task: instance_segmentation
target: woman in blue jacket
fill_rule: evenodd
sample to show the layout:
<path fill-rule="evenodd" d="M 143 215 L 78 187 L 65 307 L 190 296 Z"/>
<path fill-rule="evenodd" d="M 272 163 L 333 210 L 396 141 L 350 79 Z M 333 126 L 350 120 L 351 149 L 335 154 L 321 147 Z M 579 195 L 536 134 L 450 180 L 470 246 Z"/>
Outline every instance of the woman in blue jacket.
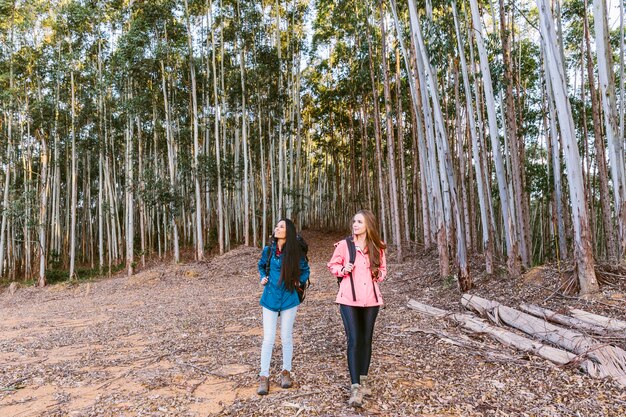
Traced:
<path fill-rule="evenodd" d="M 281 319 L 281 337 L 283 356 L 283 362 L 281 376 L 281 388 L 288 388 L 292 385 L 290 372 L 292 363 L 293 347 L 292 331 L 297 309 L 300 302 L 296 289 L 308 280 L 310 272 L 306 256 L 306 244 L 302 238 L 297 235 L 295 226 L 290 219 L 282 219 L 276 224 L 270 245 L 265 247 L 258 263 L 258 268 L 260 275 L 260 281 L 264 288 L 260 301 L 263 311 L 263 321 L 264 335 L 261 353 L 260 378 L 258 395 L 266 395 L 269 391 L 269 370 L 278 319 L 279 315 Z"/>

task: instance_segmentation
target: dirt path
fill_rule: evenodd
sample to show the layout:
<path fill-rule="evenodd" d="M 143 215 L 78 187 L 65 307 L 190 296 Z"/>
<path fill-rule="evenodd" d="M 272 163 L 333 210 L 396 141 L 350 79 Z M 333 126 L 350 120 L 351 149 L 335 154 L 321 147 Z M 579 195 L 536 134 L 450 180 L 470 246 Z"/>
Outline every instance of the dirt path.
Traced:
<path fill-rule="evenodd" d="M 121 277 L 71 287 L 59 286 L 44 289 L 24 288 L 11 295 L 6 291 L 0 297 L 0 416 L 202 416 L 213 415 L 262 416 L 341 416 L 364 415 L 397 416 L 515 416 L 626 415 L 626 394 L 611 381 L 594 380 L 571 369 L 561 370 L 541 360 L 504 348 L 487 338 L 465 336 L 459 329 L 420 316 L 405 307 L 408 296 L 448 309 L 459 294 L 436 280 L 437 259 L 426 254 L 398 266 L 390 263 L 390 280 L 381 287 L 387 303 L 377 323 L 371 372 L 375 393 L 362 410 L 353 410 L 346 405 L 349 381 L 345 359 L 345 338 L 334 298 L 337 286 L 325 267 L 337 237 L 306 230 L 305 236 L 309 242 L 313 285 L 299 311 L 295 327 L 294 388 L 282 391 L 276 383 L 281 361 L 280 343 L 275 348 L 272 363 L 273 378 L 270 395 L 261 398 L 255 394 L 262 334 L 261 311 L 258 301 L 261 292 L 255 267 L 261 250 L 241 247 L 208 262 L 175 266 L 163 265 L 141 272 L 131 278 Z"/>

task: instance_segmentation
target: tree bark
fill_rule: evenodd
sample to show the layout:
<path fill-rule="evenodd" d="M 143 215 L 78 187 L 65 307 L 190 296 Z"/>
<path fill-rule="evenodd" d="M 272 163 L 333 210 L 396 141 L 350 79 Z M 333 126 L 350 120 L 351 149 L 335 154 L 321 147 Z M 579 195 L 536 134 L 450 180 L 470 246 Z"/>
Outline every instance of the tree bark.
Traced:
<path fill-rule="evenodd" d="M 590 227 L 588 218 L 586 198 L 583 187 L 580 157 L 577 144 L 571 110 L 565 83 L 565 77 L 562 70 L 561 56 L 556 48 L 554 22 L 551 12 L 545 0 L 537 0 L 541 25 L 542 45 L 546 53 L 547 67 L 554 95 L 561 134 L 564 145 L 564 153 L 568 176 L 568 180 L 572 210 L 572 220 L 574 229 L 575 251 L 578 278 L 581 290 L 581 295 L 597 292 L 599 288 L 595 274 Z"/>
<path fill-rule="evenodd" d="M 512 213 L 512 209 L 509 200 L 501 149 L 500 148 L 495 102 L 487 53 L 484 43 L 482 32 L 482 26 L 476 0 L 470 0 L 473 27 L 479 52 L 480 65 L 487 108 L 487 112 L 491 145 L 499 190 L 507 250 L 507 262 L 509 273 L 513 278 L 517 277 L 521 274 L 518 256 L 518 248 L 515 236 L 516 235 Z"/>
<path fill-rule="evenodd" d="M 616 103 L 615 86 L 611 48 L 609 42 L 609 36 L 607 24 L 607 14 L 605 0 L 593 0 L 594 12 L 594 21 L 596 40 L 596 48 L 598 67 L 598 76 L 604 116 L 604 124 L 613 182 L 615 216 L 617 220 L 620 245 L 620 260 L 625 256 L 626 249 L 626 178 L 624 156 L 624 138 L 619 136 L 618 115 Z"/>
<path fill-rule="evenodd" d="M 385 117 L 387 129 L 387 153 L 390 191 L 390 203 L 393 234 L 393 240 L 396 247 L 396 254 L 398 262 L 402 263 L 402 250 L 400 226 L 400 218 L 398 198 L 398 191 L 396 171 L 395 141 L 394 140 L 391 99 L 389 75 L 389 70 L 387 60 L 387 51 L 385 37 L 386 39 L 384 20 L 385 17 L 383 9 L 382 0 L 379 0 L 381 37 L 382 49 L 382 63 L 384 94 L 386 113 Z"/>

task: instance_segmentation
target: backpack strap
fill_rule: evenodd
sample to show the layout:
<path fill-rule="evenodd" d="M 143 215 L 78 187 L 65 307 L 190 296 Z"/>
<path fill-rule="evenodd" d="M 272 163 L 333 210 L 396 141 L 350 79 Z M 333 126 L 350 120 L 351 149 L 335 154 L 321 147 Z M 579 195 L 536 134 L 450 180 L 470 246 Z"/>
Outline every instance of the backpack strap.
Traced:
<path fill-rule="evenodd" d="M 349 255 L 349 263 L 354 264 L 356 257 L 356 247 L 352 236 L 350 236 L 345 239 L 348 247 Z M 353 299 L 356 303 L 356 298 L 354 282 L 352 274 L 352 272 L 349 273 L 350 279 Z"/>
<path fill-rule="evenodd" d="M 268 278 L 269 280 L 270 265 L 273 254 L 273 249 L 272 251 L 273 245 L 274 244 L 270 244 L 269 246 L 268 244 L 269 250 L 268 257 L 267 261 L 265 265 L 265 269 L 266 275 Z"/>

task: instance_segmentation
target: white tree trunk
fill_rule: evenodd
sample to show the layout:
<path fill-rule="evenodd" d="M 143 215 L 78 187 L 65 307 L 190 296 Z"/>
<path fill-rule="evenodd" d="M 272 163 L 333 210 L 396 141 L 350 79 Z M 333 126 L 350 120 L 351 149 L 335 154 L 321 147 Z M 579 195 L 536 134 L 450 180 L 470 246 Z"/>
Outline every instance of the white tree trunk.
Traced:
<path fill-rule="evenodd" d="M 162 60 L 160 61 L 162 76 L 162 85 L 164 102 L 164 106 L 166 118 L 166 137 L 168 152 L 168 163 L 170 182 L 170 189 L 173 195 L 176 196 L 176 166 L 174 145 L 171 131 L 170 112 L 169 103 L 167 97 L 167 89 L 164 64 Z M 178 226 L 176 220 L 175 206 L 173 201 L 170 205 L 170 212 L 169 214 L 171 219 L 173 247 L 174 256 L 173 258 L 175 263 L 179 263 L 180 259 L 179 247 Z"/>
<path fill-rule="evenodd" d="M 457 14 L 456 1 L 452 0 L 452 9 L 455 25 L 458 51 L 460 59 L 464 86 L 470 135 L 472 142 L 472 152 L 477 184 L 482 230 L 482 237 L 483 249 L 485 256 L 485 266 L 487 274 L 493 274 L 493 244 L 490 240 L 492 236 L 488 216 L 488 209 L 484 193 L 485 187 L 485 175 L 482 168 L 480 153 L 485 151 L 479 145 L 476 124 L 472 102 L 472 95 L 467 66 Z"/>
<path fill-rule="evenodd" d="M 187 0 L 184 0 L 187 35 L 189 54 L 189 66 L 191 81 L 192 112 L 193 126 L 193 173 L 195 193 L 195 223 L 196 245 L 196 260 L 204 260 L 204 249 L 202 219 L 202 199 L 200 185 L 200 179 L 198 162 L 198 158 L 200 151 L 198 132 L 198 110 L 197 99 L 196 76 L 193 53 L 192 36 L 188 4 Z"/>
<path fill-rule="evenodd" d="M 417 140 L 417 145 L 421 171 L 420 179 L 421 185 L 421 199 L 423 210 L 424 243 L 427 249 L 430 245 L 430 211 L 428 205 L 427 196 L 432 194 L 427 192 L 427 188 L 430 188 L 430 181 L 426 177 L 430 175 L 428 170 L 425 155 L 425 142 L 422 123 L 418 106 L 418 95 L 415 84 L 415 80 L 403 39 L 403 32 L 397 14 L 397 9 L 395 0 L 390 0 L 391 8 L 396 28 L 397 36 L 403 56 L 406 70 L 409 75 L 408 78 L 412 107 L 412 114 L 415 119 L 415 137 Z M 415 238 L 417 241 L 417 200 L 414 198 Z M 417 182 L 417 164 L 414 164 L 414 170 L 413 181 Z"/>
<path fill-rule="evenodd" d="M 546 0 L 537 0 L 541 25 L 542 45 L 545 51 L 546 60 L 556 106 L 560 129 L 564 147 L 564 154 L 567 170 L 574 231 L 574 243 L 578 277 L 582 295 L 596 292 L 599 288 L 595 274 L 591 240 L 590 226 L 587 212 L 586 197 L 584 192 L 580 158 L 571 111 L 560 54 L 556 48 L 556 34 L 551 12 Z"/>
<path fill-rule="evenodd" d="M 5 253 L 5 249 L 8 244 L 8 236 L 7 232 L 8 224 L 8 215 L 10 184 L 11 163 L 12 147 L 12 141 L 11 137 L 12 133 L 12 119 L 11 114 L 9 111 L 8 134 L 9 139 L 7 145 L 6 160 L 4 164 L 6 166 L 3 197 L 2 212 L 2 222 L 0 228 L 0 277 L 3 276 L 5 261 L 4 263 Z M 7 241 L 7 245 L 5 247 L 5 240 Z"/>
<path fill-rule="evenodd" d="M 38 226 L 39 232 L 39 275 L 38 284 L 41 288 L 46 285 L 46 256 L 47 252 L 46 233 L 46 229 L 48 205 L 48 192 L 49 188 L 48 181 L 48 161 L 49 159 L 47 143 L 45 137 L 41 134 L 41 166 L 40 177 L 39 196 L 40 200 L 39 213 L 39 222 Z"/>
<path fill-rule="evenodd" d="M 217 173 L 217 195 L 218 199 L 217 203 L 218 221 L 218 243 L 220 255 L 224 253 L 224 221 L 223 198 L 221 171 L 220 137 L 220 131 L 219 127 L 221 116 L 221 110 L 219 101 L 217 75 L 216 56 L 216 50 L 215 31 L 211 30 L 212 54 L 212 65 L 213 83 L 214 103 L 215 111 L 214 130 L 216 157 Z"/>
<path fill-rule="evenodd" d="M 76 217 L 77 195 L 77 171 L 75 127 L 75 108 L 76 104 L 75 99 L 74 73 L 73 69 L 70 73 L 71 105 L 71 187 L 71 194 L 70 211 L 71 215 L 70 224 L 70 254 L 69 279 L 71 280 L 75 278 L 75 257 L 76 235 Z M 72 49 L 70 43 L 70 54 Z"/>
<path fill-rule="evenodd" d="M 133 275 L 134 255 L 134 204 L 133 189 L 134 185 L 133 176 L 133 124 L 130 115 L 127 120 L 126 137 L 125 162 L 126 166 L 125 184 L 126 216 L 125 220 L 126 244 L 126 258 L 127 276 Z M 129 90 L 131 87 L 131 82 L 129 82 Z M 133 98 L 129 94 L 129 99 Z"/>
<path fill-rule="evenodd" d="M 567 259 L 567 250 L 565 232 L 563 208 L 563 200 L 561 176 L 560 142 L 558 137 L 559 135 L 556 123 L 557 119 L 551 82 L 550 78 L 546 76 L 546 89 L 547 105 L 549 113 L 550 132 L 547 140 L 551 141 L 552 154 L 555 201 L 557 216 L 557 229 L 559 244 L 559 259 Z M 544 56 L 544 71 L 547 76 L 548 73 L 547 64 Z"/>
<path fill-rule="evenodd" d="M 517 245 L 515 241 L 515 232 L 512 211 L 508 196 L 507 183 L 502 155 L 500 147 L 495 101 L 488 58 L 486 49 L 483 38 L 481 21 L 476 0 L 470 0 L 473 27 L 477 43 L 485 97 L 487 109 L 489 132 L 501 203 L 509 269 L 510 274 L 514 276 L 518 276 L 520 272 L 519 267 L 518 252 Z"/>
<path fill-rule="evenodd" d="M 382 5 L 382 0 L 379 0 L 380 10 L 381 15 L 380 20 L 382 51 L 382 66 L 384 89 L 385 113 L 387 137 L 387 153 L 388 163 L 389 193 L 393 239 L 396 249 L 396 254 L 398 262 L 402 262 L 402 250 L 400 226 L 400 218 L 398 196 L 398 191 L 396 169 L 395 143 L 393 129 L 392 111 L 390 87 L 389 74 L 387 60 L 387 55 L 385 26 L 384 22 L 385 16 Z"/>
<path fill-rule="evenodd" d="M 624 136 L 619 137 L 618 117 L 613 69 L 612 54 L 609 42 L 606 5 L 605 0 L 593 0 L 594 12 L 594 25 L 595 29 L 599 84 L 604 117 L 604 124 L 613 183 L 614 192 L 615 216 L 618 222 L 621 258 L 626 251 L 626 226 L 625 222 L 626 212 L 626 180 L 624 154 Z"/>
<path fill-rule="evenodd" d="M 454 169 L 450 147 L 448 142 L 444 119 L 440 104 L 439 95 L 437 89 L 437 79 L 429 63 L 430 61 L 422 37 L 421 30 L 414 2 L 413 0 L 409 0 L 409 9 L 411 17 L 411 27 L 413 35 L 416 39 L 415 43 L 418 66 L 425 70 L 425 82 L 428 87 L 432 99 L 434 120 L 438 138 L 437 142 L 440 164 L 444 165 L 445 171 L 444 175 L 447 179 L 453 213 L 456 228 L 457 250 L 457 259 L 459 266 L 459 284 L 461 291 L 468 291 L 472 286 L 467 259 L 467 253 L 463 220 L 461 218 L 461 209 L 457 186 L 456 174 Z"/>
<path fill-rule="evenodd" d="M 240 54 L 240 68 L 241 76 L 242 98 L 242 141 L 244 165 L 243 213 L 244 233 L 244 244 L 249 247 L 250 243 L 250 237 L 249 233 L 250 229 L 250 218 L 249 195 L 248 170 L 249 164 L 247 129 L 247 113 L 246 100 L 245 77 L 245 65 L 244 61 L 245 57 L 245 49 L 243 45 Z"/>

